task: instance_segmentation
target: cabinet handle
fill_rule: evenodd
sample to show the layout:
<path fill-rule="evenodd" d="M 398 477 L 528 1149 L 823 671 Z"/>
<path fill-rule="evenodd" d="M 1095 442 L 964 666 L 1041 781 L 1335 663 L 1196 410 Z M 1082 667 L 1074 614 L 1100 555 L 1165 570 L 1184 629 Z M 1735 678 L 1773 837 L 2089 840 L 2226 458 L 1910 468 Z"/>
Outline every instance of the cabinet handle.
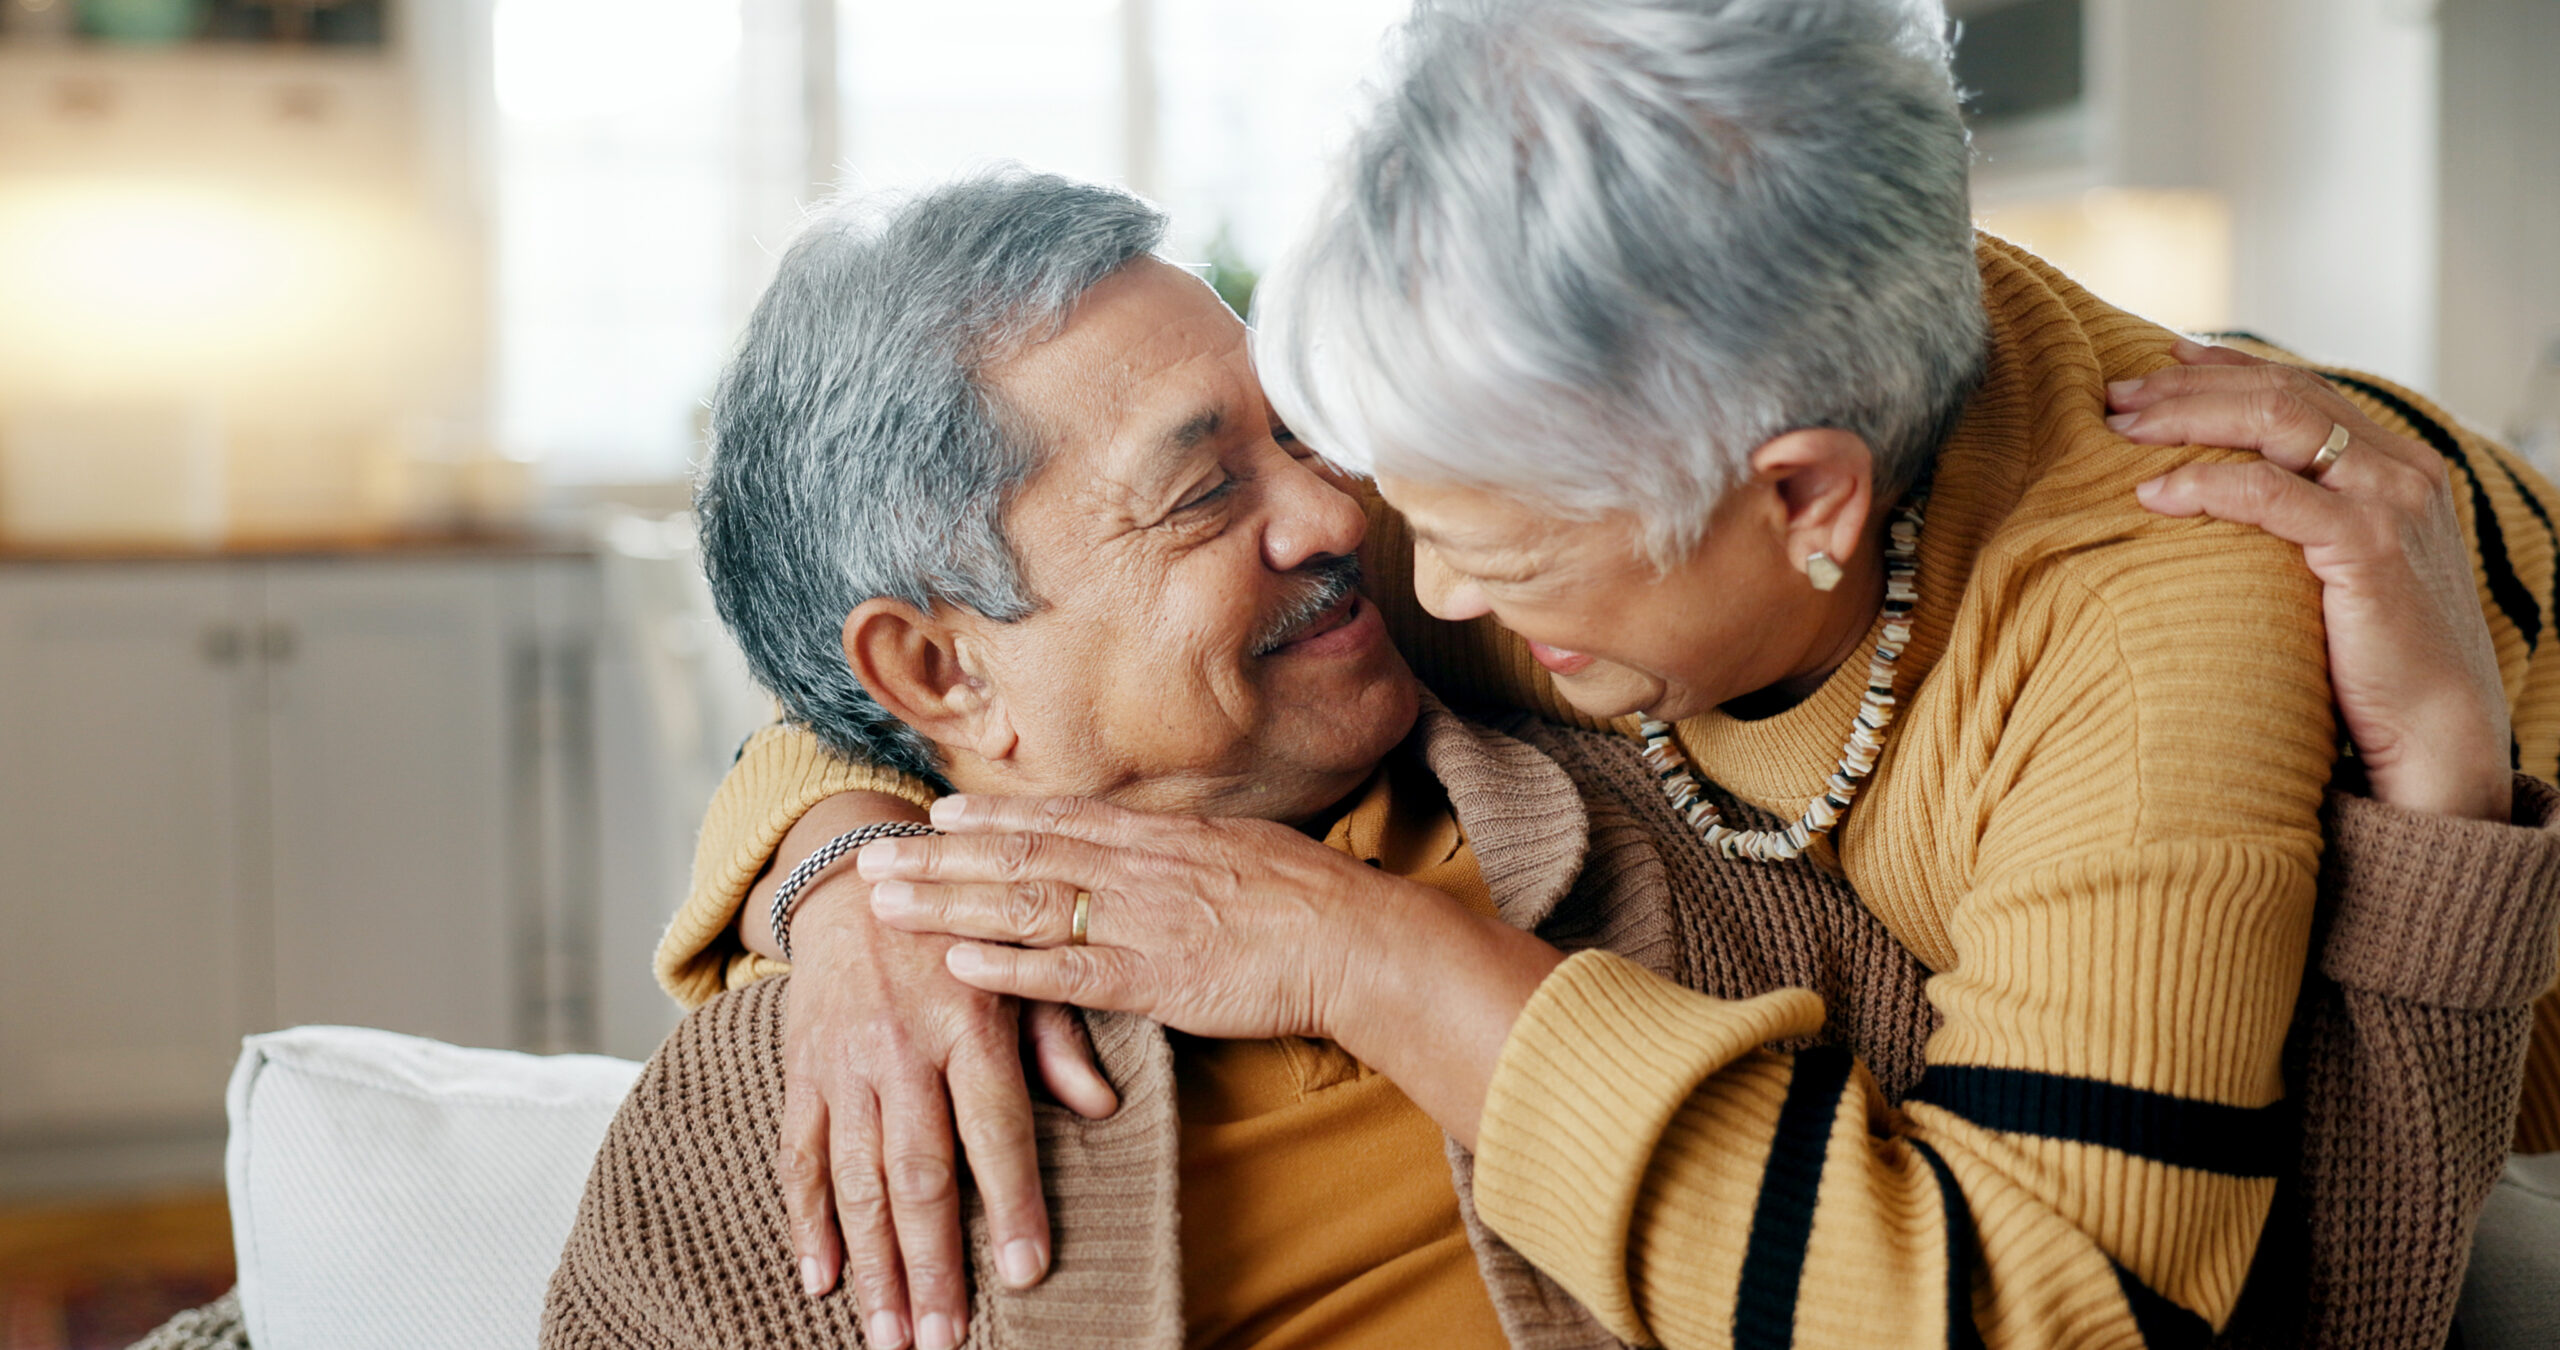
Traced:
<path fill-rule="evenodd" d="M 296 653 L 298 645 L 298 633 L 289 623 L 271 622 L 262 627 L 259 638 L 261 656 L 268 662 L 279 663 L 290 661 Z"/>
<path fill-rule="evenodd" d="M 243 655 L 244 646 L 243 635 L 237 626 L 225 623 L 207 625 L 200 633 L 198 643 L 200 654 L 209 664 L 219 667 L 227 667 L 237 664 Z"/>

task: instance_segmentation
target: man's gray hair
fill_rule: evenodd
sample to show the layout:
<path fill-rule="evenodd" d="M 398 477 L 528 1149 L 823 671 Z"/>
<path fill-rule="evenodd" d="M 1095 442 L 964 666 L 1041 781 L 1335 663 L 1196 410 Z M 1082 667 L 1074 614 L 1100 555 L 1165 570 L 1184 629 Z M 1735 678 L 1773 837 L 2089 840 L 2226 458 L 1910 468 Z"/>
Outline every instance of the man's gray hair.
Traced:
<path fill-rule="evenodd" d="M 1311 446 L 1356 470 L 1492 488 L 1579 517 L 1632 511 L 1653 560 L 1666 566 L 1694 549 L 1716 498 L 1746 475 L 1749 453 L 1775 436 L 1812 426 L 1850 429 L 1874 447 L 1881 494 L 1916 483 L 1980 372 L 1987 332 L 1969 217 L 1967 140 L 1949 70 L 1943 10 L 1929 0 L 1425 0 L 1402 32 L 1402 73 L 1355 138 L 1320 225 L 1264 282 L 1257 301 L 1256 361 L 1273 404 Z"/>
<path fill-rule="evenodd" d="M 786 713 L 842 753 L 941 782 L 934 746 L 883 710 L 854 676 L 841 646 L 848 613 L 867 599 L 888 596 L 925 609 L 948 603 L 1008 623 L 1037 610 L 1002 522 L 1007 505 L 1041 459 L 1040 450 L 979 379 L 983 368 L 1061 330 L 1075 301 L 1099 281 L 1160 245 L 1167 221 L 1153 206 L 1121 190 L 1008 168 L 961 179 L 911 197 L 843 199 L 820 209 L 782 259 L 712 400 L 709 451 L 697 494 L 705 569 L 721 616 L 740 643 L 752 674 L 781 700 Z"/>

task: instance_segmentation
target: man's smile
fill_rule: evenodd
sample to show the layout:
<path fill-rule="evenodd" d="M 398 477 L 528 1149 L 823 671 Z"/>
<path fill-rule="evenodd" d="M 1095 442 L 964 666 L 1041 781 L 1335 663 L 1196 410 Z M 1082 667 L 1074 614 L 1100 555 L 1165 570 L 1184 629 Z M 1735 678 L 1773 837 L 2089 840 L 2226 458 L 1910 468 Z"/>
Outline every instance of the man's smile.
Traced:
<path fill-rule="evenodd" d="M 1270 656 L 1323 656 L 1359 649 L 1383 638 L 1383 627 L 1374 605 L 1356 591 L 1347 594 L 1332 607 L 1317 615 L 1270 652 Z"/>

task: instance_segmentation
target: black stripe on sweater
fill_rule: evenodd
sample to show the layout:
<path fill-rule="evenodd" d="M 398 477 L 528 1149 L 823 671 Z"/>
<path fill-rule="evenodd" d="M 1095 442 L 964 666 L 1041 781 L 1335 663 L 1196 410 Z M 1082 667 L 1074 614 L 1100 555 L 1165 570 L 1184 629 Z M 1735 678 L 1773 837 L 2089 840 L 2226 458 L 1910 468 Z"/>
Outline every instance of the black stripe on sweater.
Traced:
<path fill-rule="evenodd" d="M 1935 1150 L 1915 1139 L 1911 1145 L 1930 1167 L 1940 1192 L 1945 1215 L 1948 1264 L 1946 1311 L 1949 1350 L 1984 1350 L 1985 1344 L 1973 1314 L 1972 1281 L 1977 1239 L 1969 1208 L 1950 1168 Z"/>
<path fill-rule="evenodd" d="M 2368 396 L 2404 421 L 2428 444 L 2458 469 L 2467 485 L 2473 508 L 2474 532 L 2487 585 L 2494 603 L 2523 637 L 2529 651 L 2537 650 L 2544 623 L 2539 603 L 2518 577 L 2507 553 L 2504 532 L 2483 483 L 2456 435 L 2405 399 L 2372 381 L 2349 375 L 2324 374 L 2333 383 Z"/>
<path fill-rule="evenodd" d="M 2504 456 L 2492 452 L 2489 457 L 2542 527 L 2552 546 L 2552 588 L 2551 601 L 2545 612 L 2560 622 L 2560 526 L 2555 526 L 2553 518 L 2537 494 L 2531 490 Z M 2520 741 L 2511 737 L 2511 770 L 2523 771 Z"/>
<path fill-rule="evenodd" d="M 2530 489 L 2505 456 L 2493 452 L 2489 456 L 2542 527 L 2552 546 L 2552 592 L 2550 604 L 2545 612 L 2560 622 L 2560 529 L 2539 496 Z M 2519 771 L 2523 768 L 2520 743 L 2511 739 L 2511 767 Z"/>
<path fill-rule="evenodd" d="M 2177 1166 L 2231 1176 L 2262 1178 L 2279 1174 L 2290 1139 L 2289 1120 L 2279 1107 L 2245 1108 L 2149 1091 L 2099 1080 L 2021 1070 L 1965 1066 L 1932 1065 L 1908 1100 L 1935 1105 L 1987 1129 L 2091 1144 Z"/>
<path fill-rule="evenodd" d="M 2505 456 L 2493 453 L 2488 457 L 2499 469 L 2528 510 L 2542 527 L 2546 535 L 2552 542 L 2556 554 L 2560 554 L 2560 528 L 2556 528 L 2548 509 L 2534 492 L 2530 490 Z"/>
<path fill-rule="evenodd" d="M 2214 1331 L 2205 1319 L 2154 1290 L 2120 1264 L 2111 1263 L 2144 1344 L 2152 1350 L 2201 1350 L 2213 1343 Z"/>
<path fill-rule="evenodd" d="M 1838 1106 L 1851 1076 L 1852 1058 L 1838 1047 L 1815 1047 L 1794 1056 L 1792 1077 L 1779 1115 L 1750 1230 L 1734 1312 L 1734 1344 L 1738 1350 L 1788 1350 L 1792 1343 L 1796 1307 L 1811 1227 Z"/>

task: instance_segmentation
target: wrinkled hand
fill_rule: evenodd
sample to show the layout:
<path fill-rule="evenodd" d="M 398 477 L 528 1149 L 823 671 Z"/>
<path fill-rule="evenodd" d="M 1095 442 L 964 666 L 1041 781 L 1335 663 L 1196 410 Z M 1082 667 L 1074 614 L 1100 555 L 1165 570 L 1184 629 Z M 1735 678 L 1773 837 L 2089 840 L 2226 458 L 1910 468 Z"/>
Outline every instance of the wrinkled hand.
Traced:
<path fill-rule="evenodd" d="M 1142 1014 L 1194 1035 L 1224 1038 L 1337 1037 L 1338 1011 L 1375 971 L 1382 923 L 1456 907 L 1440 892 L 1381 873 L 1280 824 L 1138 814 L 1093 801 L 955 797 L 935 804 L 934 821 L 946 836 L 884 840 L 865 846 L 856 859 L 878 917 L 889 927 L 968 938 L 948 953 L 951 973 L 981 989 Z M 1090 893 L 1088 945 L 1068 945 L 1078 892 Z"/>
<path fill-rule="evenodd" d="M 2259 451 L 2260 461 L 2187 465 L 2136 489 L 2147 508 L 2171 516 L 2205 515 L 2253 525 L 2300 545 L 2323 590 L 2332 683 L 2340 712 L 2377 799 L 2410 809 L 2504 821 L 2511 813 L 2508 707 L 2442 457 L 2427 446 L 2386 431 L 2317 375 L 2229 350 L 2181 341 L 2178 366 L 2110 387 L 2111 423 L 2130 440 L 2151 444 L 2206 444 Z M 2348 429 L 2350 443 L 2317 482 L 2303 475 L 2335 425 Z"/>
<path fill-rule="evenodd" d="M 1110 1114 L 1117 1102 L 1095 1067 L 1077 1014 L 1054 1004 L 1026 1005 L 958 983 L 943 968 L 949 940 L 883 930 L 869 915 L 863 884 L 840 864 L 805 894 L 794 925 L 795 965 L 784 1012 L 785 1105 L 779 1155 L 785 1204 L 804 1286 L 814 1297 L 835 1286 L 841 1270 L 863 1310 L 870 1345 L 895 1350 L 913 1338 L 921 1350 L 948 1350 L 967 1335 L 968 1294 L 954 1147 L 955 1129 L 985 1204 L 1002 1274 L 1018 1287 L 1044 1275 L 1051 1253 L 1022 1054 L 1026 1043 L 1051 1091 L 1069 1107 L 1093 1118 Z"/>

